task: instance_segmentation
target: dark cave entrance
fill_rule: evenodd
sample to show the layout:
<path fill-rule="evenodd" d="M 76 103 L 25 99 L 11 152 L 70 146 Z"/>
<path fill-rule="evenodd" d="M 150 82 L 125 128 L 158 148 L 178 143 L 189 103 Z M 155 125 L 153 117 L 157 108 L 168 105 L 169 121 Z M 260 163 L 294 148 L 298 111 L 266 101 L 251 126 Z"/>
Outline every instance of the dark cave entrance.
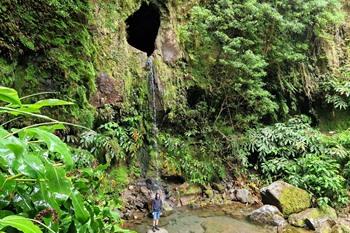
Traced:
<path fill-rule="evenodd" d="M 155 4 L 143 2 L 140 8 L 134 13 L 126 19 L 127 31 L 127 40 L 130 45 L 142 51 L 147 53 L 147 57 L 151 55 L 155 49 L 155 42 L 160 24 L 160 13 L 159 9 Z"/>

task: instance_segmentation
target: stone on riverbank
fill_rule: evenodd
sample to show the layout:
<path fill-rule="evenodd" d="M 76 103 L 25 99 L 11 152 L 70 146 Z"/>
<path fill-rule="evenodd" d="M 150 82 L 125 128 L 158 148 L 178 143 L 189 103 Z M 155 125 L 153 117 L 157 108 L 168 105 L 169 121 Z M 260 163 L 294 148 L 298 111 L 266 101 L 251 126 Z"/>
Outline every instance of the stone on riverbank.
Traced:
<path fill-rule="evenodd" d="M 206 197 L 211 198 L 214 196 L 214 192 L 212 188 L 208 185 L 209 186 L 205 187 L 205 191 L 204 192 L 206 196 Z"/>
<path fill-rule="evenodd" d="M 245 189 L 237 189 L 236 191 L 235 189 L 235 194 L 236 200 L 238 200 L 240 202 L 245 204 L 248 203 L 250 204 L 253 203 L 253 199 L 251 194 L 249 190 Z"/>
<path fill-rule="evenodd" d="M 165 217 L 170 215 L 174 213 L 174 209 L 173 208 L 169 203 L 168 201 L 163 201 L 163 207 L 162 216 L 164 216 Z"/>
<path fill-rule="evenodd" d="M 317 208 L 313 208 L 307 209 L 299 213 L 293 214 L 289 216 L 288 221 L 291 225 L 299 227 L 303 227 L 307 226 L 312 229 L 316 229 L 319 224 L 324 221 L 331 220 L 336 220 L 337 216 L 336 212 L 333 208 L 329 207 L 323 209 Z"/>
<path fill-rule="evenodd" d="M 332 233 L 350 233 L 350 220 L 338 220 L 336 225 L 334 225 L 332 229 Z"/>
<path fill-rule="evenodd" d="M 225 186 L 223 184 L 217 183 L 213 183 L 212 185 L 213 189 L 217 190 L 219 193 L 224 193 L 225 191 Z"/>
<path fill-rule="evenodd" d="M 180 195 L 182 196 L 197 195 L 201 195 L 202 193 L 202 188 L 198 185 L 185 183 L 179 187 Z"/>
<path fill-rule="evenodd" d="M 277 207 L 270 205 L 265 205 L 254 211 L 249 215 L 249 219 L 255 223 L 264 224 L 275 226 L 283 227 L 288 224 L 287 223 L 287 222 L 283 217 L 281 213 Z"/>
<path fill-rule="evenodd" d="M 168 233 L 168 231 L 167 230 L 163 228 L 159 228 L 159 230 L 155 232 L 160 233 Z M 151 230 L 153 229 L 150 229 L 146 232 L 149 233 L 155 233 Z"/>
<path fill-rule="evenodd" d="M 311 205 L 311 195 L 306 191 L 301 189 L 282 181 L 276 181 L 268 186 L 261 189 L 262 200 L 264 204 L 268 204 L 273 205 L 279 208 L 283 215 L 288 216 L 291 214 L 300 212 L 310 207 Z"/>

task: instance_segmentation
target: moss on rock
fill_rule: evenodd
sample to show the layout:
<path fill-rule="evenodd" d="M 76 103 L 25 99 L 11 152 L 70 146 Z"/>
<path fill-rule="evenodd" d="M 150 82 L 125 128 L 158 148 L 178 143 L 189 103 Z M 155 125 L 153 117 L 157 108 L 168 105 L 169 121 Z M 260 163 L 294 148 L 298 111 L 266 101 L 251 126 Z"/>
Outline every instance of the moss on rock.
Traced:
<path fill-rule="evenodd" d="M 264 204 L 269 204 L 277 206 L 286 217 L 293 213 L 297 213 L 306 209 L 311 206 L 311 195 L 306 191 L 289 184 L 282 181 L 277 181 L 266 187 L 261 190 Z"/>
<path fill-rule="evenodd" d="M 288 219 L 289 223 L 293 225 L 294 226 L 301 227 L 305 227 L 306 225 L 306 220 L 311 223 L 316 221 L 320 219 L 325 219 L 325 218 L 333 220 L 335 220 L 337 217 L 336 211 L 332 208 L 331 207 L 327 207 L 322 209 L 318 208 L 311 208 L 306 210 L 299 213 L 294 214 L 290 215 Z"/>

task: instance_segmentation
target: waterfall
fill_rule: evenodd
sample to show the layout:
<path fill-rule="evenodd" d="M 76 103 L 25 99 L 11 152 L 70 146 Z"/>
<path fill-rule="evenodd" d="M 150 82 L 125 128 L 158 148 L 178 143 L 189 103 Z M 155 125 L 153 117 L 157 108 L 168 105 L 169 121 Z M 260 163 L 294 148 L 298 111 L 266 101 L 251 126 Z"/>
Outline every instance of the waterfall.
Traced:
<path fill-rule="evenodd" d="M 153 57 L 149 56 L 146 63 L 149 70 L 149 77 L 150 99 L 150 106 L 152 121 L 152 133 L 154 138 L 153 147 L 155 154 L 156 178 L 158 181 L 159 177 L 159 155 L 157 137 L 158 133 L 157 120 L 156 97 L 156 84 L 155 69 L 152 58 Z"/>

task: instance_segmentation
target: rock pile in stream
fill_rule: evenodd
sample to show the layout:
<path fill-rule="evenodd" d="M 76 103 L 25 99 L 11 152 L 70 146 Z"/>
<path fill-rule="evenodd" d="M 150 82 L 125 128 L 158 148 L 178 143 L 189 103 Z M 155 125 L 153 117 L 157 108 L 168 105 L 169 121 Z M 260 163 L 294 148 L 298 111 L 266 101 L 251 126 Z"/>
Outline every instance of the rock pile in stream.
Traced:
<path fill-rule="evenodd" d="M 319 233 L 350 233 L 350 215 L 339 217 L 335 210 L 330 207 L 324 209 L 316 208 L 311 208 L 312 204 L 311 195 L 306 191 L 289 184 L 282 181 L 277 181 L 260 190 L 252 188 L 243 188 L 232 181 L 219 183 L 203 186 L 186 183 L 178 184 L 172 184 L 146 179 L 136 182 L 128 187 L 122 194 L 122 199 L 125 207 L 122 210 L 122 218 L 135 222 L 140 221 L 150 213 L 150 202 L 154 197 L 156 192 L 160 193 L 163 200 L 164 211 L 162 216 L 166 216 L 172 214 L 174 208 L 183 206 L 200 207 L 226 205 L 225 209 L 225 213 L 235 218 L 235 206 L 231 204 L 240 202 L 246 205 L 245 209 L 255 207 L 247 217 L 253 222 L 259 224 L 273 226 L 276 228 L 276 232 L 292 233 L 303 232 L 303 229 L 309 229 Z"/>
<path fill-rule="evenodd" d="M 322 209 L 318 208 L 310 208 L 312 204 L 311 201 L 311 195 L 305 191 L 282 181 L 277 181 L 266 187 L 261 190 L 262 200 L 265 205 L 254 211 L 249 216 L 250 220 L 257 223 L 278 226 L 278 232 L 293 232 L 295 231 L 283 230 L 288 224 L 296 227 L 305 228 L 321 233 L 350 233 L 350 219 L 346 219 L 338 218 L 336 211 L 330 207 L 326 207 Z"/>
<path fill-rule="evenodd" d="M 237 186 L 232 182 L 215 183 L 211 185 L 203 186 L 188 183 L 176 184 L 167 184 L 163 182 L 147 179 L 143 179 L 137 181 L 129 186 L 122 194 L 122 198 L 124 205 L 121 215 L 123 219 L 132 220 L 140 220 L 150 214 L 150 202 L 154 197 L 156 192 L 160 193 L 163 200 L 163 211 L 162 216 L 167 216 L 173 212 L 173 208 L 182 206 L 201 207 L 209 205 L 217 205 L 230 204 L 234 202 L 239 202 L 247 204 L 259 203 L 259 199 L 253 195 L 251 191 Z"/>

